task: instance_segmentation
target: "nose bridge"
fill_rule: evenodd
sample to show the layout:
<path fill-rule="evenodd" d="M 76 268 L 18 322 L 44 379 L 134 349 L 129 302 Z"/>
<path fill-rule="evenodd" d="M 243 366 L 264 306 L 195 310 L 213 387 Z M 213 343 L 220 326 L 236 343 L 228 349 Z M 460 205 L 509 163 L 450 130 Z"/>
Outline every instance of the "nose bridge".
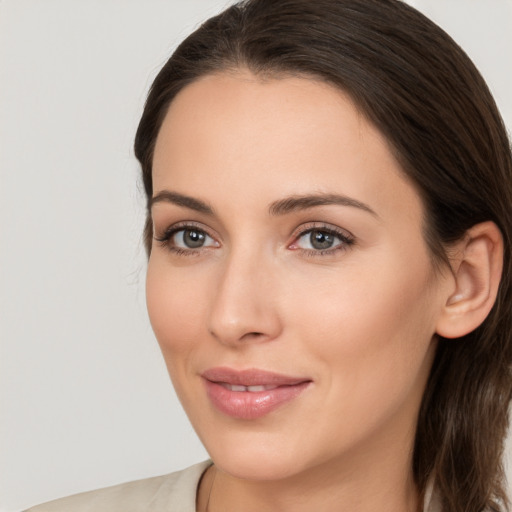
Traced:
<path fill-rule="evenodd" d="M 280 324 L 278 312 L 275 303 L 276 294 L 275 283 L 272 277 L 273 271 L 273 266 L 271 258 L 263 256 L 262 251 L 254 251 L 247 247 L 240 247 L 231 251 L 223 262 L 222 270 L 219 274 L 217 288 L 214 292 L 211 306 L 209 331 L 215 338 L 226 344 L 235 344 L 239 342 L 252 340 L 263 341 L 275 338 L 280 333 Z"/>

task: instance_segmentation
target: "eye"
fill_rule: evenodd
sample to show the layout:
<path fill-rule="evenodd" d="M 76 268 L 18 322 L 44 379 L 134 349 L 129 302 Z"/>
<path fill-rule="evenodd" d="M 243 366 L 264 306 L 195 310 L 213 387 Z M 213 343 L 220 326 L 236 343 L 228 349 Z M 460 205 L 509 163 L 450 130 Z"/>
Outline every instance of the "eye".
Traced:
<path fill-rule="evenodd" d="M 155 236 L 155 240 L 159 242 L 163 246 L 176 253 L 181 254 L 197 254 L 201 249 L 211 247 L 219 247 L 219 243 L 203 229 L 193 225 L 175 225 L 168 228 L 161 236 Z"/>
<path fill-rule="evenodd" d="M 324 230 L 311 230 L 310 232 L 303 235 L 299 238 L 297 245 L 302 248 L 307 249 L 323 250 L 330 249 L 341 243 L 341 240 L 335 235 L 331 233 Z"/>
<path fill-rule="evenodd" d="M 299 249 L 305 251 L 311 255 L 318 255 L 329 254 L 341 249 L 345 249 L 354 244 L 354 240 L 353 236 L 340 230 L 334 228 L 323 226 L 313 226 L 302 230 L 296 237 L 294 241 L 288 248 L 295 250 Z"/>
<path fill-rule="evenodd" d="M 169 240 L 175 247 L 187 249 L 196 249 L 216 245 L 215 241 L 205 232 L 196 228 L 186 228 L 175 231 Z"/>

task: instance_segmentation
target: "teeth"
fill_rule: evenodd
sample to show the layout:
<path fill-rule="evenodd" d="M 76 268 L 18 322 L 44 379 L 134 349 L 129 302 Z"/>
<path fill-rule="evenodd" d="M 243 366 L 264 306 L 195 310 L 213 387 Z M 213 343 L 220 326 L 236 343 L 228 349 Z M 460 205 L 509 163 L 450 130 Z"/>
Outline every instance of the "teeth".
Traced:
<path fill-rule="evenodd" d="M 247 389 L 250 392 L 259 392 L 267 390 L 265 389 L 266 387 L 262 385 L 256 385 L 252 386 L 248 386 Z"/>
<path fill-rule="evenodd" d="M 260 392 L 277 388 L 277 386 L 269 385 L 254 385 L 250 386 L 238 385 L 234 385 L 226 383 L 222 383 L 222 386 L 231 391 L 236 392 Z"/>

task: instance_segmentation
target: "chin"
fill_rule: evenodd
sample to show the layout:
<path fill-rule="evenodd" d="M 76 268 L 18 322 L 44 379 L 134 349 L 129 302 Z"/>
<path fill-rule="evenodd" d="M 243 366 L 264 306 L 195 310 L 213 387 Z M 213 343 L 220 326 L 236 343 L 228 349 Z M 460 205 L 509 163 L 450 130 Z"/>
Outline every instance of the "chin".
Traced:
<path fill-rule="evenodd" d="M 300 430 L 293 431 L 290 427 L 279 432 L 252 428 L 247 425 L 248 429 L 245 433 L 235 429 L 224 431 L 222 435 L 214 435 L 202 440 L 215 465 L 223 472 L 235 478 L 257 482 L 272 481 L 293 481 L 300 482 L 305 476 L 311 472 L 323 479 L 336 470 L 340 462 L 350 457 L 348 446 L 340 441 L 338 449 L 331 444 L 323 442 L 328 436 L 319 436 L 312 432 L 305 436 L 301 434 Z"/>
<path fill-rule="evenodd" d="M 230 432 L 222 439 L 201 439 L 215 465 L 222 471 L 234 477 L 247 480 L 262 481 L 287 479 L 297 473 L 297 467 L 298 459 L 296 450 L 284 443 L 280 436 L 274 436 L 262 433 L 254 433 L 253 435 L 245 436 Z"/>
<path fill-rule="evenodd" d="M 215 465 L 222 471 L 235 478 L 254 481 L 274 481 L 283 480 L 291 477 L 297 473 L 296 462 L 292 459 L 284 458 L 278 453 L 268 454 L 268 456 L 260 453 L 258 456 L 246 456 L 243 454 L 234 454 L 230 456 L 225 456 L 211 457 Z"/>

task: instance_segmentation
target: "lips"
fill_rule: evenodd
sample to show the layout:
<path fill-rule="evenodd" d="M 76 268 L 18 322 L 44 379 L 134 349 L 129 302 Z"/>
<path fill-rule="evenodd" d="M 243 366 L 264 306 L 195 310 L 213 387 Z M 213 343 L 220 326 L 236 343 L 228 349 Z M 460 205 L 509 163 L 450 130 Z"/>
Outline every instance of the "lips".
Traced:
<path fill-rule="evenodd" d="M 205 383 L 207 394 L 214 407 L 223 413 L 234 418 L 249 420 L 260 418 L 295 399 L 311 384 L 312 379 L 301 377 L 295 377 L 254 369 L 239 371 L 230 368 L 220 367 L 206 370 L 202 375 Z"/>

